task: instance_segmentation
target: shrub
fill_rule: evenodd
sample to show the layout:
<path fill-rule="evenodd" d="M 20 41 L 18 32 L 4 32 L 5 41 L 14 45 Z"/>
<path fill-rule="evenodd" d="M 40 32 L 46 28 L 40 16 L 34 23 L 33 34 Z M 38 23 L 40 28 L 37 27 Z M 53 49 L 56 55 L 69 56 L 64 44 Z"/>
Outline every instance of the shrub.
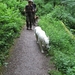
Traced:
<path fill-rule="evenodd" d="M 39 24 L 45 31 L 50 38 L 51 44 L 55 46 L 55 47 L 61 49 L 59 50 L 66 52 L 64 53 L 68 53 L 69 50 L 72 54 L 72 52 L 70 50 L 70 49 L 73 50 L 74 53 L 74 47 L 75 49 L 74 44 L 74 42 L 71 38 L 71 37 L 66 31 L 62 25 L 60 21 L 55 21 L 54 19 L 50 18 L 50 14 L 46 16 L 41 18 L 41 21 L 40 19 Z M 64 50 L 63 51 L 63 49 L 64 49 Z"/>
<path fill-rule="evenodd" d="M 75 45 L 74 47 L 75 43 L 75 42 L 73 38 L 72 39 L 72 35 L 71 35 L 67 32 L 65 27 L 62 25 L 61 21 L 59 21 L 55 18 L 52 18 L 51 14 L 47 14 L 46 16 L 41 17 L 41 19 L 40 19 L 38 24 L 42 27 L 43 31 L 44 29 L 48 37 L 49 35 L 50 38 L 50 44 L 51 48 L 49 50 L 50 55 L 54 55 L 55 57 L 54 56 L 56 63 L 55 62 L 56 66 L 60 72 L 61 71 L 63 74 L 70 75 L 75 74 L 74 68 L 75 66 L 75 61 L 73 57 L 75 56 L 75 52 L 74 54 L 75 50 L 74 52 L 75 48 Z"/>
<path fill-rule="evenodd" d="M 70 57 L 63 53 L 59 51 L 55 51 L 55 59 L 56 63 L 55 63 L 57 68 L 59 68 L 57 69 L 63 73 L 63 74 L 70 75 L 74 75 L 75 73 L 75 61 L 74 57 Z"/>
<path fill-rule="evenodd" d="M 49 74 L 50 75 L 62 75 L 62 73 L 57 70 L 52 70 L 48 72 Z"/>
<path fill-rule="evenodd" d="M 35 0 L 34 2 L 35 2 L 37 6 L 37 10 L 38 10 L 36 14 L 40 16 L 44 15 L 51 12 L 53 9 L 53 7 L 50 3 L 50 2 L 46 4 L 44 1 L 45 0 L 40 1 L 40 0 L 39 1 Z"/>
<path fill-rule="evenodd" d="M 5 60 L 8 56 L 9 52 L 9 49 L 13 43 L 13 41 L 17 36 L 18 38 L 21 29 L 24 24 L 24 21 L 22 16 L 21 13 L 20 14 L 18 7 L 17 9 L 18 1 L 14 0 L 8 0 L 10 1 L 2 0 L 0 3 L 0 66 L 4 65 L 5 61 Z"/>

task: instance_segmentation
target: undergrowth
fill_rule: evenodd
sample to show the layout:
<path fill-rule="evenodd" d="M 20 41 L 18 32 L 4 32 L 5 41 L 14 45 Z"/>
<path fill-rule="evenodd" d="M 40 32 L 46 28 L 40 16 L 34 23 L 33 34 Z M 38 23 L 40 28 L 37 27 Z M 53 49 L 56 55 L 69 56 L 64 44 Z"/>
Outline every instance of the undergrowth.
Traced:
<path fill-rule="evenodd" d="M 19 37 L 20 33 L 21 30 L 23 26 L 25 21 L 23 20 L 26 19 L 22 16 L 19 8 L 21 7 L 20 2 L 21 1 L 11 0 L 7 1 L 5 0 L 1 0 L 0 3 L 0 66 L 3 66 L 6 62 L 5 61 L 6 59 L 9 55 L 9 50 L 10 48 L 13 44 L 15 38 Z"/>
<path fill-rule="evenodd" d="M 68 34 L 68 33 L 63 26 L 61 22 L 62 21 L 57 20 L 56 18 L 52 18 L 51 14 L 48 14 L 40 18 L 39 23 L 38 23 L 46 33 L 47 35 L 48 37 L 49 35 L 50 41 L 50 46 L 51 46 L 48 52 L 49 52 L 50 55 L 54 56 L 55 63 L 56 67 L 58 70 L 59 71 L 64 75 L 74 75 L 75 73 L 75 58 L 74 60 L 75 54 L 75 45 L 74 47 L 75 43 L 75 39 L 72 38 L 71 35 Z"/>

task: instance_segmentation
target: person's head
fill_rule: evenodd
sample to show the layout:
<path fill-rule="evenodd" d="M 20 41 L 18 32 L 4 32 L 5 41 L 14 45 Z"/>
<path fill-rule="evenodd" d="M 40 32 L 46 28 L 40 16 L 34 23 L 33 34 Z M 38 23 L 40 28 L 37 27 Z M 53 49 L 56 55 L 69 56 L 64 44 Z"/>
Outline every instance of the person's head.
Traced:
<path fill-rule="evenodd" d="M 32 0 L 28 0 L 28 4 L 30 5 L 34 2 Z"/>

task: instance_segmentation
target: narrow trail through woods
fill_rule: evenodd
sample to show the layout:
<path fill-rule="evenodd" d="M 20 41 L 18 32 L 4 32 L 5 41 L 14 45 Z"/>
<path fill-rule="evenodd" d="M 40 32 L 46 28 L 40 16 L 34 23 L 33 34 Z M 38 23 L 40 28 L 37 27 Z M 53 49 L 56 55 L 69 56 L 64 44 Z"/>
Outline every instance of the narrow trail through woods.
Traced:
<path fill-rule="evenodd" d="M 8 60 L 8 64 L 4 69 L 2 75 L 48 75 L 48 70 L 50 70 L 54 68 L 54 67 L 50 62 L 50 57 L 46 57 L 46 55 L 41 53 L 41 52 L 37 43 L 36 42 L 35 36 L 34 35 L 34 31 L 32 30 L 26 30 L 26 29 L 25 25 L 22 31 L 20 36 L 15 43 L 10 54 L 10 58 Z"/>

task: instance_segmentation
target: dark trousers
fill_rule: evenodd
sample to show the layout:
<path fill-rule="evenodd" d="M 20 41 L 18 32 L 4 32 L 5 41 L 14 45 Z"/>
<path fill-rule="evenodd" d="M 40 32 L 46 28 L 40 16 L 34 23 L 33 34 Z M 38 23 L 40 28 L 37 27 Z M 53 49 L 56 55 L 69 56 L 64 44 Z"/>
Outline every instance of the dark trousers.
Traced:
<path fill-rule="evenodd" d="M 31 28 L 30 29 L 32 28 L 33 18 L 33 14 L 26 14 L 26 24 L 27 28 Z"/>

